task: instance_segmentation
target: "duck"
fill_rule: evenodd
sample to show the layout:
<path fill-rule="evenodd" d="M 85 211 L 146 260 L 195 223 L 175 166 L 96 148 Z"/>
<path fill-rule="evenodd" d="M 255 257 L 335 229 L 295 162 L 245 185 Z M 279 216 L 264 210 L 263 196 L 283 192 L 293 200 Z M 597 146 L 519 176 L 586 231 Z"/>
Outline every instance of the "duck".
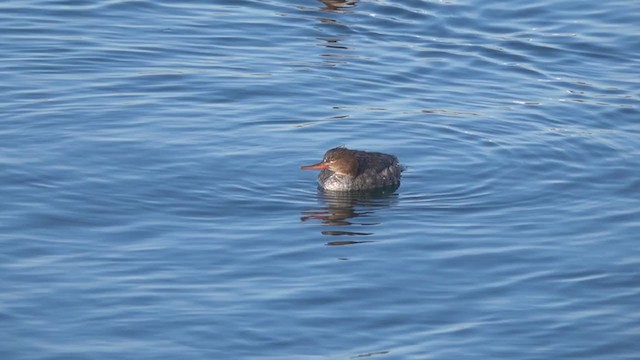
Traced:
<path fill-rule="evenodd" d="M 400 164 L 396 156 L 379 152 L 373 152 L 349 149 L 343 145 L 326 151 L 322 160 L 317 164 L 301 166 L 301 170 L 322 170 L 318 176 L 318 184 L 322 189 L 332 191 L 364 191 L 400 185 L 401 174 L 406 168 Z"/>

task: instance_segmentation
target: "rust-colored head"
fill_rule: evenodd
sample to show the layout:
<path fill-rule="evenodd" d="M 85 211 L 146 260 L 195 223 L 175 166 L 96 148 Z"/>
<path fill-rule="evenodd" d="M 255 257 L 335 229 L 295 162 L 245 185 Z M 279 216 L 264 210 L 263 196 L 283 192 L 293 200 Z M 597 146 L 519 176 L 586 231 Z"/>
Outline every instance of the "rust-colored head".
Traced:
<path fill-rule="evenodd" d="M 328 169 L 340 175 L 356 176 L 358 171 L 357 160 L 355 154 L 355 152 L 344 147 L 337 147 L 326 152 L 322 161 L 316 164 L 305 166 L 301 166 L 301 170 L 317 170 Z"/>

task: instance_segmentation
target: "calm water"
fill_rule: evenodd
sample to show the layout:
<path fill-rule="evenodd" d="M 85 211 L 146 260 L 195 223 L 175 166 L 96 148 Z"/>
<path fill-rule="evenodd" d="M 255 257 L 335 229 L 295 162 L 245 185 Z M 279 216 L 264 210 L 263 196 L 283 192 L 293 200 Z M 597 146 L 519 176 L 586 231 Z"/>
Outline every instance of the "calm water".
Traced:
<path fill-rule="evenodd" d="M 640 2 L 634 1 L 372 1 L 277 0 L 163 1 L 148 0 L 68 1 L 13 0 L 0 3 L 0 120 L 0 359 L 640 359 L 640 87 Z M 299 171 L 298 166 L 319 160 L 326 149 L 343 144 L 358 149 L 394 153 L 408 169 L 398 190 L 382 193 L 335 196 L 317 191 L 314 173 Z"/>

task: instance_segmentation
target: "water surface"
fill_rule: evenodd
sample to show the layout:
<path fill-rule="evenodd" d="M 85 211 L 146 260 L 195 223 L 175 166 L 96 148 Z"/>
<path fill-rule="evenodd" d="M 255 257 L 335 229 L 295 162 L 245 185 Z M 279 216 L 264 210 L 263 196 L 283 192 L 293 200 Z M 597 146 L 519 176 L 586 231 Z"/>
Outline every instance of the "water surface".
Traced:
<path fill-rule="evenodd" d="M 577 1 L 317 1 L 56 1 L 22 0 L 0 4 L 1 83 L 0 170 L 0 356 L 4 359 L 184 359 L 637 359 L 640 336 L 639 289 L 640 169 L 640 76 L 639 4 L 628 1 L 591 2 Z M 320 160 L 325 150 L 340 145 L 395 154 L 407 168 L 399 189 L 369 194 L 326 194 L 316 188 L 315 173 L 298 171 L 298 166 Z"/>

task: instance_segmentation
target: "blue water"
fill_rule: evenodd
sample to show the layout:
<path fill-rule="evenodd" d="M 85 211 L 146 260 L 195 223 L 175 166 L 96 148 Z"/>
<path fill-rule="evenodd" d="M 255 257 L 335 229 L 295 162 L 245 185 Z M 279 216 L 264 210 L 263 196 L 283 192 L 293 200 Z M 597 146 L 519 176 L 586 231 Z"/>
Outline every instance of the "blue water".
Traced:
<path fill-rule="evenodd" d="M 0 246 L 0 359 L 640 359 L 640 66 L 640 1 L 405 1 L 363 0 L 157 1 L 153 0 L 67 1 L 16 0 L 0 2 Z M 340 145 L 395 154 L 407 168 L 397 191 L 350 196 L 324 193 L 316 189 L 315 173 L 299 171 L 299 166 L 319 161 L 325 150 Z"/>

